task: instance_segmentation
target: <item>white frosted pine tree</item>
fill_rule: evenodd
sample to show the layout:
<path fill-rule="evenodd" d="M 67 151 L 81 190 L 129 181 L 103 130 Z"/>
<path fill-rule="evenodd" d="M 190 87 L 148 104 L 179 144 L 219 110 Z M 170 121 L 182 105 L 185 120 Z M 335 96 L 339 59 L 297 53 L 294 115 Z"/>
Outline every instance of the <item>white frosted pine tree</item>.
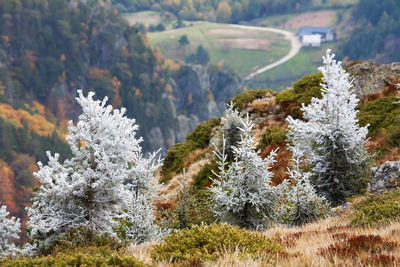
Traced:
<path fill-rule="evenodd" d="M 234 108 L 233 101 L 227 105 L 227 109 L 221 119 L 221 126 L 222 124 L 221 130 L 226 140 L 226 150 L 227 160 L 229 161 L 233 160 L 233 147 L 237 145 L 241 138 L 241 132 L 239 128 L 242 126 L 241 117 L 238 110 Z"/>
<path fill-rule="evenodd" d="M 287 189 L 284 204 L 281 209 L 281 218 L 283 223 L 294 226 L 300 225 L 317 220 L 326 216 L 330 209 L 328 204 L 325 198 L 317 195 L 313 185 L 311 185 L 310 180 L 311 172 L 303 172 L 302 167 L 302 154 L 300 150 L 294 146 L 290 148 L 293 154 L 291 159 L 294 164 L 288 169 L 289 178 L 294 184 Z"/>
<path fill-rule="evenodd" d="M 269 170 L 274 161 L 276 154 L 273 150 L 269 156 L 263 159 L 259 156 L 254 139 L 251 134 L 251 130 L 254 125 L 248 117 L 242 121 L 240 129 L 241 133 L 241 138 L 237 146 L 232 147 L 234 159 L 231 166 L 226 170 L 227 166 L 226 159 L 226 140 L 223 138 L 222 150 L 216 149 L 215 153 L 217 157 L 219 168 L 219 173 L 214 175 L 218 178 L 212 179 L 214 184 L 210 189 L 213 206 L 213 210 L 216 216 L 222 221 L 245 228 L 261 230 L 266 228 L 278 218 L 278 207 L 282 191 L 283 185 L 275 186 L 270 186 L 273 173 Z"/>
<path fill-rule="evenodd" d="M 15 256 L 20 250 L 15 246 L 14 241 L 19 239 L 20 227 L 20 219 L 16 219 L 15 217 L 9 217 L 9 213 L 6 206 L 2 205 L 0 208 L 0 258 L 8 256 Z"/>
<path fill-rule="evenodd" d="M 289 116 L 286 120 L 290 123 L 288 135 L 295 147 L 300 149 L 306 156 L 309 164 L 312 168 L 312 179 L 318 194 L 322 195 L 334 205 L 344 203 L 346 197 L 360 190 L 364 179 L 368 174 L 368 165 L 369 157 L 364 147 L 366 141 L 367 127 L 359 127 L 356 108 L 359 100 L 352 90 L 352 81 L 349 81 L 349 74 L 342 68 L 341 63 L 334 60 L 334 54 L 330 54 L 329 48 L 323 60 L 323 66 L 318 69 L 323 73 L 322 98 L 313 98 L 309 106 L 302 106 L 304 120 L 296 120 Z"/>
<path fill-rule="evenodd" d="M 29 234 L 39 248 L 47 246 L 61 234 L 71 229 L 84 226 L 100 233 L 108 233 L 114 235 L 114 230 L 120 220 L 127 216 L 122 212 L 131 206 L 134 187 L 139 188 L 140 193 L 146 189 L 152 176 L 153 167 L 159 163 L 154 163 L 154 155 L 149 159 L 143 159 L 140 143 L 142 139 L 136 137 L 137 126 L 134 119 L 130 119 L 125 116 L 125 109 L 113 109 L 110 105 L 106 105 L 107 97 L 103 101 L 93 100 L 94 93 L 90 92 L 86 98 L 79 89 L 77 101 L 82 106 L 82 113 L 76 126 L 70 120 L 68 129 L 69 133 L 66 138 L 74 156 L 60 164 L 58 154 L 52 155 L 47 152 L 49 160 L 47 164 L 38 163 L 39 171 L 33 174 L 39 179 L 41 184 L 32 201 L 32 207 L 27 209 L 29 217 L 28 226 Z"/>
<path fill-rule="evenodd" d="M 135 163 L 131 171 L 130 177 L 132 186 L 132 198 L 128 206 L 125 216 L 123 230 L 125 234 L 125 239 L 130 241 L 135 244 L 156 240 L 161 237 L 163 233 L 160 227 L 155 224 L 154 207 L 152 201 L 156 197 L 156 189 L 158 186 L 154 177 L 154 173 L 161 165 L 161 160 L 156 158 L 158 153 L 154 153 L 148 158 L 143 158 L 140 154 L 136 159 Z"/>

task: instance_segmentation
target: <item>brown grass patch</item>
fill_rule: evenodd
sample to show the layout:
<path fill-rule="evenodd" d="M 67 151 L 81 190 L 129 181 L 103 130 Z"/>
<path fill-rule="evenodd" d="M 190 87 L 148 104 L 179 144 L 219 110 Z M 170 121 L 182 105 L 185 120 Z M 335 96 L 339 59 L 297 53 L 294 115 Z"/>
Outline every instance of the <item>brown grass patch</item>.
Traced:
<path fill-rule="evenodd" d="M 374 228 L 357 228 L 349 226 L 349 220 L 347 216 L 331 217 L 315 223 L 311 223 L 300 227 L 289 228 L 281 226 L 276 226 L 264 232 L 265 235 L 280 242 L 287 247 L 286 252 L 278 254 L 268 258 L 244 258 L 239 256 L 239 253 L 226 254 L 214 262 L 206 262 L 203 266 L 294 266 L 393 266 L 397 266 L 400 262 L 400 251 L 399 247 L 400 241 L 400 223 L 394 223 L 386 227 Z M 166 263 L 157 263 L 151 262 L 148 245 L 131 246 L 126 253 L 134 256 L 152 266 L 172 266 L 172 264 Z"/>
<path fill-rule="evenodd" d="M 266 39 L 257 39 L 245 38 L 241 38 L 239 39 L 219 39 L 218 41 L 219 45 L 225 49 L 230 49 L 234 48 L 238 49 L 259 50 L 263 50 L 268 51 L 270 42 Z"/>
<path fill-rule="evenodd" d="M 251 36 L 256 35 L 256 32 L 247 30 L 232 29 L 222 28 L 218 28 L 214 29 L 211 29 L 207 32 L 213 35 L 234 36 Z"/>
<path fill-rule="evenodd" d="M 286 22 L 283 26 L 286 29 L 298 29 L 301 27 L 307 26 L 312 27 L 330 27 L 336 15 L 336 11 L 331 10 L 329 11 L 307 12 L 297 16 L 293 18 Z"/>

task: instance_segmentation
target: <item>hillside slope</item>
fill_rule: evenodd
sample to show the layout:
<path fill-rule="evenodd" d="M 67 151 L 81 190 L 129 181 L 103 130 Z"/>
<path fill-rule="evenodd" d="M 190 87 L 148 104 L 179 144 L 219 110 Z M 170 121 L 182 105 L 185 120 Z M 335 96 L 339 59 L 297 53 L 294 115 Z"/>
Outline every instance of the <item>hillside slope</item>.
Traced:
<path fill-rule="evenodd" d="M 348 65 L 347 69 L 354 80 L 354 90 L 361 100 L 358 117 L 361 125 L 370 124 L 368 136 L 370 140 L 368 144 L 368 152 L 375 153 L 374 164 L 378 164 L 388 160 L 400 159 L 398 132 L 400 128 L 400 106 L 392 104 L 396 101 L 397 92 L 394 86 L 400 82 L 400 63 L 394 63 L 387 65 L 379 65 L 368 62 L 355 62 Z M 244 117 L 247 112 L 255 124 L 253 131 L 260 148 L 262 157 L 268 155 L 270 151 L 279 147 L 277 161 L 272 169 L 275 173 L 274 182 L 279 183 L 287 177 L 286 171 L 288 166 L 291 153 L 287 150 L 285 137 L 287 126 L 286 117 L 290 115 L 297 118 L 301 117 L 300 108 L 302 103 L 309 104 L 312 97 L 320 97 L 321 74 L 309 75 L 294 83 L 292 88 L 279 93 L 268 90 L 252 90 L 246 91 L 231 99 Z M 185 177 L 194 187 L 195 191 L 211 185 L 209 178 L 213 176 L 211 170 L 217 170 L 213 153 L 213 144 L 219 144 L 221 137 L 219 131 L 221 125 L 209 122 L 207 128 L 205 123 L 198 126 L 187 138 L 185 142 L 176 145 L 168 151 L 162 171 L 161 181 L 166 182 L 163 191 L 171 197 L 170 201 L 174 202 L 176 193 L 179 188 L 177 182 L 181 176 L 182 168 L 190 170 Z M 193 145 L 192 136 L 204 141 L 198 145 Z"/>

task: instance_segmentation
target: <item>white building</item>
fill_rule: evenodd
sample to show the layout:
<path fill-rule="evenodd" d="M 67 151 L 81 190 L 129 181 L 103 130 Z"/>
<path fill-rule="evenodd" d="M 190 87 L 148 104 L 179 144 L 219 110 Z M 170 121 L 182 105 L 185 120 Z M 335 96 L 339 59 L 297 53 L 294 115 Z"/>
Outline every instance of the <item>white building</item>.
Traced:
<path fill-rule="evenodd" d="M 318 47 L 321 45 L 321 35 L 317 34 L 314 34 L 310 35 L 303 35 L 301 41 L 303 46 Z"/>

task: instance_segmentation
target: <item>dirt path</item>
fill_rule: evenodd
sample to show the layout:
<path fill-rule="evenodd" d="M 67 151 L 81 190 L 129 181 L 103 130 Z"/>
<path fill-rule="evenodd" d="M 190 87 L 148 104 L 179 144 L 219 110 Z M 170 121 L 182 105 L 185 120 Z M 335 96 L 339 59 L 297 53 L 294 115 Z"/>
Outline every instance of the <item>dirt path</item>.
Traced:
<path fill-rule="evenodd" d="M 231 26 L 238 28 L 251 30 L 255 30 L 268 31 L 284 35 L 286 39 L 290 41 L 291 45 L 291 49 L 288 54 L 283 57 L 277 61 L 271 64 L 265 66 L 255 71 L 248 75 L 245 79 L 246 81 L 251 79 L 255 76 L 267 71 L 280 65 L 286 62 L 292 58 L 300 51 L 301 45 L 296 35 L 291 32 L 279 29 L 263 27 L 239 25 L 231 24 Z"/>

